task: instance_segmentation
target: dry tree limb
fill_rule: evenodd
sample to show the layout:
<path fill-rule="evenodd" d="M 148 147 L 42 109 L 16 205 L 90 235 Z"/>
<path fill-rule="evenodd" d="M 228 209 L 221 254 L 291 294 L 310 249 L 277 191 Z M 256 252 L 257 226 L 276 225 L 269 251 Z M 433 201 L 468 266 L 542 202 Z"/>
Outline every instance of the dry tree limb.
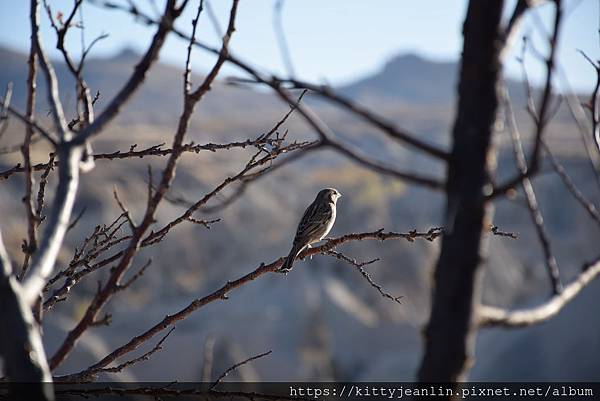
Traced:
<path fill-rule="evenodd" d="M 34 129 L 30 124 L 26 124 L 25 138 L 21 148 L 22 155 L 25 174 L 25 196 L 23 200 L 25 205 L 27 220 L 27 239 L 24 243 L 23 249 L 25 256 L 21 267 L 20 278 L 24 277 L 28 267 L 31 255 L 37 248 L 37 236 L 36 229 L 40 222 L 40 216 L 35 213 L 32 197 L 34 182 L 31 165 L 31 157 L 30 150 Z M 28 120 L 34 120 L 36 99 L 38 54 L 35 40 L 31 40 L 28 62 L 27 95 L 26 113 L 25 116 Z M 30 18 L 30 25 L 33 35 L 37 35 L 38 26 L 37 19 L 33 14 L 37 11 L 32 7 Z"/>
<path fill-rule="evenodd" d="M 272 146 L 276 140 L 264 134 L 257 138 L 231 142 L 227 143 L 218 143 L 196 144 L 193 142 L 181 145 L 179 151 L 183 153 L 194 153 L 198 154 L 202 151 L 216 152 L 221 150 L 240 149 L 245 149 L 249 147 L 253 147 Z M 94 160 L 107 160 L 141 158 L 153 156 L 163 157 L 171 155 L 174 151 L 173 148 L 163 148 L 164 144 L 152 145 L 143 149 L 137 150 L 138 144 L 131 145 L 128 151 L 123 151 L 119 150 L 107 153 L 93 154 Z M 25 171 L 20 163 L 0 173 L 0 179 L 8 179 L 14 174 L 21 173 Z M 50 166 L 49 163 L 39 163 L 32 166 L 32 171 L 44 171 Z M 56 167 L 60 165 L 59 161 L 53 161 L 50 167 Z"/>
<path fill-rule="evenodd" d="M 37 200 L 37 204 L 35 214 L 39 220 L 39 224 L 46 218 L 43 214 L 44 208 L 45 190 L 48 182 L 48 178 L 51 170 L 53 170 L 54 165 L 54 161 L 56 156 L 53 152 L 49 156 L 49 161 L 46 165 L 46 167 L 40 177 L 40 182 L 38 188 Z"/>
<path fill-rule="evenodd" d="M 502 32 L 502 49 L 500 52 L 500 58 L 502 59 L 507 55 L 514 40 L 517 35 L 518 30 L 522 20 L 527 11 L 544 3 L 545 3 L 545 0 L 518 0 L 515 6 L 508 22 Z"/>
<path fill-rule="evenodd" d="M 89 88 L 82 76 L 86 53 L 84 48 L 84 52 L 78 65 L 76 66 L 65 46 L 65 40 L 69 29 L 73 26 L 72 22 L 77 12 L 81 7 L 83 0 L 75 0 L 72 10 L 64 21 L 60 20 L 60 27 L 55 23 L 52 12 L 47 0 L 43 0 L 48 17 L 52 27 L 55 31 L 57 36 L 57 42 L 56 47 L 61 53 L 69 71 L 70 71 L 76 82 L 77 101 L 82 103 L 84 107 L 84 115 L 83 120 L 86 126 L 91 124 L 94 120 L 93 109 L 93 102 Z M 78 116 L 67 125 L 71 130 L 83 119 Z M 80 24 L 84 23 L 80 20 Z"/>
<path fill-rule="evenodd" d="M 64 301 L 73 287 L 78 284 L 81 280 L 90 274 L 118 260 L 122 255 L 122 251 L 96 261 L 107 252 L 112 250 L 117 246 L 131 239 L 131 233 L 120 234 L 121 229 L 128 221 L 123 213 L 109 224 L 100 225 L 96 226 L 92 234 L 85 239 L 80 246 L 76 248 L 72 259 L 66 268 L 56 273 L 53 277 L 49 279 L 44 289 L 44 292 L 49 292 L 54 284 L 59 280 L 64 278 L 64 284 L 53 291 L 43 303 L 44 310 L 49 310 L 59 302 Z"/>
<path fill-rule="evenodd" d="M 49 280 L 46 290 L 59 279 L 65 278 L 63 285 L 52 293 L 52 294 L 44 303 L 44 310 L 50 309 L 57 303 L 65 300 L 71 289 L 86 276 L 116 261 L 125 254 L 125 250 L 121 250 L 97 262 L 93 262 L 113 247 L 132 238 L 129 234 L 117 237 L 117 232 L 126 221 L 126 217 L 122 213 L 118 218 L 107 226 L 97 226 L 91 236 L 86 239 L 76 252 L 68 267 Z M 261 172 L 265 172 L 264 168 L 257 173 L 248 173 L 255 168 L 269 162 L 276 154 L 271 154 L 257 160 L 253 163 L 247 163 L 244 169 L 238 174 L 227 179 L 199 201 L 196 206 L 190 205 L 191 209 L 199 207 L 209 201 L 227 185 L 238 180 L 254 179 L 262 177 Z M 199 220 L 192 217 L 193 210 L 188 210 L 183 215 L 166 225 L 155 233 L 151 232 L 141 242 L 140 247 L 147 247 L 163 239 L 172 228 L 183 222 L 189 222 L 202 225 L 207 228 L 221 219 Z M 294 144 L 287 146 L 278 146 L 277 149 L 284 154 L 295 149 L 302 150 Z M 267 172 L 283 165 L 282 163 L 270 166 Z M 284 162 L 293 159 L 294 155 L 299 155 L 303 153 L 296 153 L 287 157 Z M 80 266 L 84 266 L 82 270 L 76 271 Z M 105 240 L 98 240 L 102 236 Z"/>
<path fill-rule="evenodd" d="M 38 324 L 33 316 L 30 304 L 26 300 L 21 286 L 14 273 L 0 233 L 0 313 L 2 317 L 0 321 L 0 354 L 3 360 L 5 372 L 9 379 L 16 382 L 28 383 L 31 387 L 27 389 L 31 399 L 54 400 L 51 383 L 52 379 L 47 362 Z"/>
<path fill-rule="evenodd" d="M 69 332 L 61 345 L 50 360 L 50 368 L 54 369 L 62 363 L 71 351 L 80 337 L 94 321 L 102 308 L 118 290 L 118 285 L 124 274 L 130 266 L 140 247 L 143 236 L 155 220 L 154 216 L 159 205 L 171 184 L 174 178 L 177 164 L 182 153 L 181 146 L 185 137 L 195 106 L 209 89 L 221 68 L 228 53 L 228 46 L 230 38 L 235 29 L 235 19 L 237 12 L 238 0 L 233 0 L 228 26 L 219 55 L 219 57 L 201 85 L 193 91 L 184 90 L 184 104 L 172 145 L 173 151 L 168 160 L 157 188 L 147 206 L 143 217 L 133 232 L 132 236 L 118 263 L 111 271 L 109 278 L 96 295 L 75 327 Z M 77 137 L 85 139 L 94 134 L 99 127 L 106 123 L 106 119 L 118 110 L 111 111 L 113 106 L 109 105 L 93 124 L 82 130 Z M 174 9 L 174 2 L 168 2 L 166 14 L 180 15 L 182 8 Z M 173 20 L 164 22 L 159 28 L 159 32 L 165 30 L 164 34 L 172 28 Z M 113 102 L 117 101 L 121 95 L 117 95 Z M 140 63 L 144 63 L 150 52 Z"/>
<path fill-rule="evenodd" d="M 206 194 L 200 199 L 188 207 L 185 212 L 156 231 L 152 231 L 142 240 L 141 245 L 146 246 L 154 244 L 161 241 L 169 233 L 171 229 L 183 222 L 189 221 L 193 214 L 203 206 L 217 194 L 229 185 L 239 180 L 243 180 L 254 169 L 268 163 L 281 154 L 297 150 L 304 151 L 310 147 L 312 143 L 302 142 L 304 143 L 293 143 L 289 145 L 278 148 L 274 151 L 254 161 L 250 160 L 240 172 L 232 176 L 228 177 L 218 185 L 210 192 Z M 260 150 L 254 154 L 253 159 L 254 159 L 263 152 Z M 262 169 L 263 173 L 268 170 Z M 264 168 L 269 170 L 269 167 Z"/>
<path fill-rule="evenodd" d="M 562 81 L 562 85 L 566 88 L 567 93 L 565 97 L 568 109 L 577 127 L 582 143 L 587 155 L 591 170 L 594 174 L 598 186 L 600 189 L 600 153 L 596 148 L 593 137 L 593 127 L 591 136 L 586 119 L 585 111 L 583 107 L 580 103 L 580 97 L 571 89 L 567 77 L 561 69 L 560 77 Z"/>
<path fill-rule="evenodd" d="M 372 160 L 345 145 L 336 139 L 333 132 L 310 108 L 305 105 L 298 105 L 297 109 L 299 113 L 310 127 L 317 133 L 320 139 L 314 146 L 314 148 L 329 148 L 334 150 L 359 164 L 382 174 L 388 175 L 433 189 L 441 189 L 445 186 L 439 180 L 418 174 L 414 173 L 407 173 L 386 165 L 378 161 Z M 292 98 L 282 86 L 283 81 L 278 78 L 268 78 L 263 76 L 251 67 L 230 56 L 229 61 L 239 67 L 252 76 L 255 81 L 269 87 L 278 95 L 280 99 L 289 104 L 292 102 Z M 370 121 L 377 126 L 387 124 L 379 120 L 375 119 Z M 210 51 L 210 48 L 198 43 L 198 46 Z M 301 89 L 309 89 L 313 90 L 313 87 L 308 86 Z"/>
<path fill-rule="evenodd" d="M 494 197 L 504 194 L 525 179 L 537 173 L 540 163 L 540 155 L 542 146 L 542 142 L 546 127 L 549 122 L 550 108 L 550 103 L 552 96 L 552 84 L 555 67 L 555 59 L 557 51 L 557 45 L 560 31 L 563 12 L 561 0 L 554 0 L 555 6 L 555 10 L 552 35 L 548 38 L 550 51 L 548 56 L 545 61 L 546 67 L 546 74 L 544 87 L 540 96 L 540 102 L 539 111 L 536 115 L 535 122 L 534 139 L 535 137 L 533 148 L 527 158 L 528 162 L 526 169 L 515 176 L 507 179 L 505 183 L 500 184 L 495 187 L 490 197 Z"/>
<path fill-rule="evenodd" d="M 316 146 L 333 149 L 339 153 L 360 164 L 372 170 L 383 174 L 388 175 L 433 189 L 441 189 L 445 186 L 436 179 L 425 176 L 415 173 L 409 173 L 403 172 L 377 161 L 371 160 L 345 145 L 333 137 L 335 136 L 331 129 L 307 106 L 298 104 L 297 108 L 298 112 L 304 119 L 311 128 L 313 128 L 320 138 L 319 142 Z M 281 86 L 279 82 L 272 80 L 266 80 L 254 71 L 252 71 L 253 76 L 259 81 L 271 87 L 282 100 L 288 103 L 292 101 L 291 97 Z"/>
<path fill-rule="evenodd" d="M 87 210 L 87 206 L 84 206 L 79 213 L 72 221 L 67 229 L 67 233 L 68 232 L 74 228 L 81 220 L 83 216 Z"/>
<path fill-rule="evenodd" d="M 561 293 L 555 295 L 547 301 L 535 307 L 523 309 L 511 310 L 506 310 L 496 307 L 481 305 L 478 309 L 478 324 L 482 327 L 501 327 L 512 328 L 529 326 L 541 323 L 550 319 L 556 315 L 588 285 L 596 278 L 600 275 L 600 259 L 596 259 L 595 261 L 585 266 L 580 274 L 570 283 L 566 285 Z"/>
<path fill-rule="evenodd" d="M 188 208 L 193 208 L 204 213 L 213 213 L 221 210 L 231 204 L 243 194 L 247 186 L 258 179 L 265 176 L 267 172 L 271 172 L 296 159 L 306 153 L 316 149 L 317 142 L 296 142 L 286 145 L 284 143 L 287 135 L 287 131 L 281 136 L 279 130 L 297 108 L 307 91 L 303 91 L 295 102 L 289 104 L 290 109 L 286 113 L 271 129 L 261 134 L 253 140 L 249 140 L 242 142 L 244 144 L 243 149 L 250 145 L 259 150 L 246 165 L 244 169 L 239 174 L 226 180 L 228 182 L 221 185 L 206 198 L 200 201 L 202 204 L 195 207 L 196 202 L 188 199 L 181 195 L 165 195 L 165 200 L 177 206 L 184 206 Z M 234 193 L 218 204 L 213 206 L 204 206 L 208 201 L 227 186 L 237 180 L 240 184 L 234 191 Z M 295 152 L 294 156 L 289 156 L 282 162 L 275 165 L 272 161 L 280 155 L 286 154 L 293 151 Z M 251 173 L 251 170 L 264 164 L 270 164 L 267 168 Z M 257 157 L 263 153 L 270 157 L 260 158 L 257 164 Z M 153 190 L 153 185 L 150 180 L 149 182 Z"/>
<path fill-rule="evenodd" d="M 57 147 L 57 155 L 64 162 L 59 171 L 59 182 L 57 188 L 52 210 L 49 216 L 45 231 L 38 248 L 32 257 L 31 264 L 28 274 L 23 279 L 23 289 L 25 298 L 31 305 L 36 301 L 53 269 L 54 264 L 67 228 L 70 215 L 75 198 L 78 183 L 79 163 L 81 156 L 81 148 L 66 145 L 72 138 L 72 132 L 68 129 L 58 91 L 58 84 L 55 72 L 42 46 L 39 31 L 39 23 L 38 19 L 39 7 L 37 0 L 31 0 L 31 12 L 32 40 L 45 76 L 48 88 L 48 100 L 50 104 L 55 129 L 59 134 L 62 144 Z"/>
<path fill-rule="evenodd" d="M 8 105 L 4 111 L 13 116 L 18 120 L 24 124 L 33 127 L 35 131 L 42 135 L 55 149 L 58 145 L 58 143 L 51 133 L 31 119 L 27 118 L 27 116 L 12 106 Z M 3 97 L 0 97 L 0 103 L 3 103 L 7 100 Z M 3 174 L 0 174 L 0 178 L 5 178 Z M 21 169 L 18 171 L 21 172 L 25 170 Z"/>
<path fill-rule="evenodd" d="M 398 142 L 404 143 L 408 146 L 421 151 L 439 160 L 448 160 L 449 155 L 447 151 L 439 149 L 435 146 L 422 141 L 415 138 L 415 135 L 398 128 L 383 117 L 378 115 L 372 111 L 344 97 L 343 95 L 335 93 L 330 87 L 323 85 L 317 85 L 294 79 L 282 80 L 275 78 L 272 83 L 281 82 L 297 89 L 307 89 L 323 98 L 328 100 L 343 108 L 349 112 L 358 116 L 368 123 L 378 128 L 389 137 Z"/>
<path fill-rule="evenodd" d="M 255 280 L 266 273 L 278 273 L 284 261 L 285 257 L 281 257 L 268 264 L 262 263 L 254 270 L 235 280 L 229 281 L 217 290 L 201 298 L 193 300 L 184 308 L 173 314 L 167 315 L 159 322 L 144 332 L 132 338 L 125 344 L 117 348 L 98 362 L 79 372 L 59 377 L 56 380 L 75 382 L 85 382 L 93 379 L 90 373 L 106 366 L 122 356 L 131 352 L 163 330 L 186 318 L 201 307 L 218 300 L 227 300 L 231 291 Z M 429 241 L 433 241 L 441 236 L 443 232 L 442 228 L 437 227 L 421 232 L 414 230 L 404 233 L 380 230 L 369 232 L 347 234 L 340 237 L 327 240 L 322 245 L 309 248 L 300 253 L 298 260 L 317 254 L 325 254 L 343 244 L 354 241 L 373 240 L 383 241 L 397 239 L 402 239 L 412 242 L 419 238 Z"/>
<path fill-rule="evenodd" d="M 538 205 L 537 199 L 531 181 L 527 175 L 528 167 L 523 150 L 523 146 L 521 138 L 506 86 L 502 91 L 506 122 L 509 131 L 511 136 L 516 163 L 519 170 L 523 176 L 521 183 L 527 202 L 527 207 L 544 253 L 544 259 L 554 294 L 559 294 L 562 290 L 562 284 L 560 280 L 560 274 L 556 260 L 553 253 L 548 234 L 544 225 L 544 219 Z"/>
<path fill-rule="evenodd" d="M 506 121 L 511 137 L 516 164 L 523 177 L 521 184 L 526 198 L 528 209 L 544 254 L 545 261 L 552 288 L 554 294 L 559 294 L 562 290 L 562 286 L 557 262 L 553 254 L 549 237 L 546 231 L 542 214 L 539 208 L 534 189 L 531 181 L 527 175 L 528 171 L 528 165 L 523 150 L 520 133 L 518 129 L 515 117 L 506 87 L 504 86 L 502 90 L 502 97 Z"/>

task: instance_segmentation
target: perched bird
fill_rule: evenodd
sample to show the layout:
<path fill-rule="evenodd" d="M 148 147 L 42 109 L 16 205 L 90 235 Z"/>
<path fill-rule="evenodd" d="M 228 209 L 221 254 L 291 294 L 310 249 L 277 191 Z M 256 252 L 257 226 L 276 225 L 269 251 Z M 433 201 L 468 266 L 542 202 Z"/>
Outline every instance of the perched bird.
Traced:
<path fill-rule="evenodd" d="M 290 271 L 297 255 L 312 244 L 321 240 L 328 234 L 334 224 L 336 216 L 336 205 L 338 198 L 342 196 L 339 191 L 333 188 L 327 188 L 321 190 L 317 195 L 315 199 L 304 213 L 299 223 L 293 243 L 292 249 L 281 267 L 280 271 L 286 273 Z"/>

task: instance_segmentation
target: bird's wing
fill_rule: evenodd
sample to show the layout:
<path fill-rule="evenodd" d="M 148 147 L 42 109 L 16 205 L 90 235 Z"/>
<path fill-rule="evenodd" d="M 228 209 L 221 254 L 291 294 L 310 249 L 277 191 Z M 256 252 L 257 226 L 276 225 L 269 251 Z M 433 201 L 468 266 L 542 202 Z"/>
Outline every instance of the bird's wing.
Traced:
<path fill-rule="evenodd" d="M 311 240 L 317 237 L 319 232 L 328 224 L 332 216 L 332 210 L 329 204 L 315 201 L 307 208 L 299 223 L 294 242 Z"/>

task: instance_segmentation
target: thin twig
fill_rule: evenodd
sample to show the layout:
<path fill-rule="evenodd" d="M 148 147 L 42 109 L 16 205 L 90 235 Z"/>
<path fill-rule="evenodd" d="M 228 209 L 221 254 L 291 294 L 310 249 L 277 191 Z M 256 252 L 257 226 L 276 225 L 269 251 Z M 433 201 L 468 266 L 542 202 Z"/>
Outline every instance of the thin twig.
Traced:
<path fill-rule="evenodd" d="M 230 373 L 234 371 L 240 367 L 250 362 L 269 355 L 273 352 L 270 349 L 269 351 L 253 356 L 233 365 L 224 371 L 218 378 L 210 387 L 209 390 L 213 389 Z"/>
<path fill-rule="evenodd" d="M 503 103 L 505 111 L 505 117 L 508 129 L 511 136 L 516 163 L 519 170 L 524 177 L 521 184 L 526 197 L 529 212 L 544 254 L 545 262 L 552 287 L 553 293 L 558 295 L 562 290 L 562 286 L 557 262 L 552 252 L 550 240 L 545 228 L 542 214 L 539 208 L 534 189 L 531 180 L 527 177 L 528 165 L 524 154 L 520 135 L 508 93 L 505 86 L 502 91 L 503 97 Z"/>
<path fill-rule="evenodd" d="M 364 262 L 358 262 L 354 259 L 349 257 L 338 251 L 331 250 L 326 253 L 331 255 L 340 260 L 344 261 L 348 263 L 358 270 L 361 274 L 369 283 L 373 287 L 385 298 L 389 299 L 399 304 L 402 304 L 400 300 L 404 296 L 394 296 L 384 290 L 382 286 L 374 282 L 372 278 L 368 272 L 364 268 L 364 266 L 374 263 L 380 260 L 379 258 L 374 259 Z"/>

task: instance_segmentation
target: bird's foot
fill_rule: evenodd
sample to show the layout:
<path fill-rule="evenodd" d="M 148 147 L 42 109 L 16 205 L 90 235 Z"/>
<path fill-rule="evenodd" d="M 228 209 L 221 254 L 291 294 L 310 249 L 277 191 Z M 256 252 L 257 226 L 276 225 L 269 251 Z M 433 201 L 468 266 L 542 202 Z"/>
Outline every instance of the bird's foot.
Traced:
<path fill-rule="evenodd" d="M 309 243 L 306 247 L 306 249 L 311 249 L 312 247 Z M 313 259 L 313 255 L 310 255 L 309 258 L 311 260 Z"/>

